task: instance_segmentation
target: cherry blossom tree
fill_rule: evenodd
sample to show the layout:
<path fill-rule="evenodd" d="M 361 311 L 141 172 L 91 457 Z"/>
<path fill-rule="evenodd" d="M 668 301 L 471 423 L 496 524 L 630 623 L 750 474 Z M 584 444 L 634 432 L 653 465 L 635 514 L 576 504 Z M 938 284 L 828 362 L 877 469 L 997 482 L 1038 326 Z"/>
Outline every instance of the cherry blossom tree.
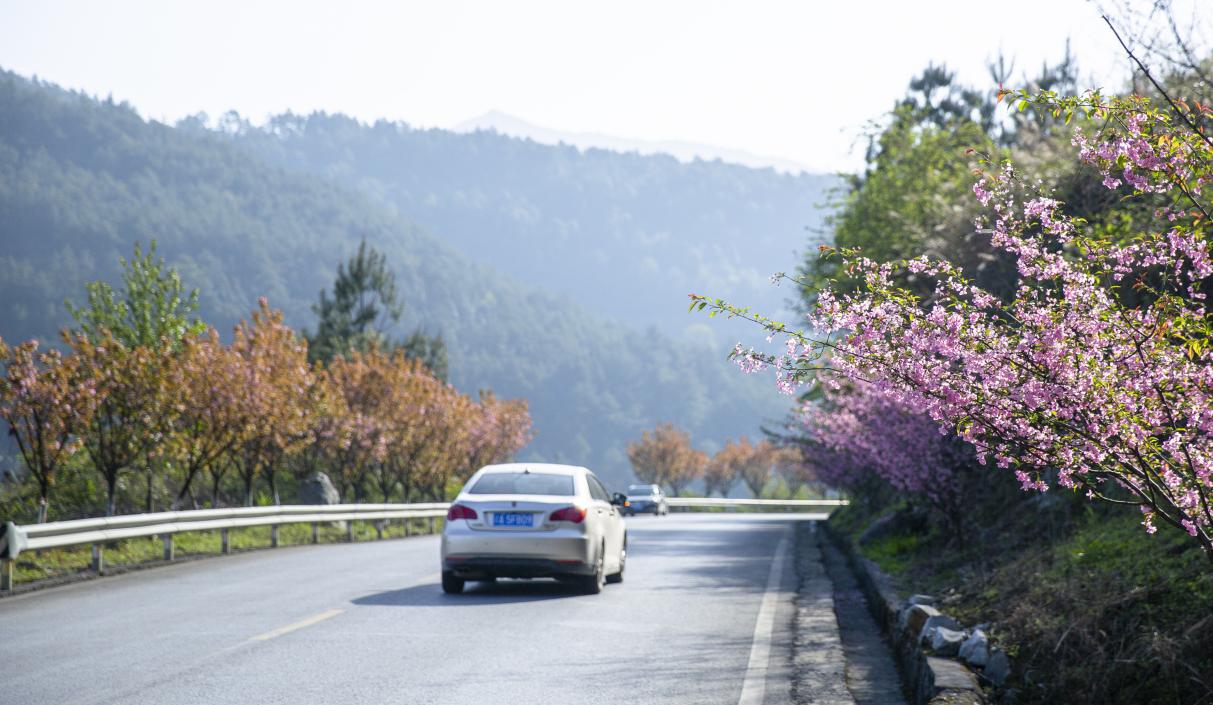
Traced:
<path fill-rule="evenodd" d="M 172 350 L 167 344 L 153 348 L 141 346 L 128 347 L 101 329 L 88 336 L 78 333 L 66 335 L 66 341 L 75 359 L 76 384 L 91 386 L 97 395 L 96 407 L 81 435 L 83 447 L 93 466 L 102 477 L 107 493 L 106 516 L 114 515 L 117 486 L 122 475 L 134 469 L 138 462 L 156 454 L 164 443 L 164 371 L 169 367 Z"/>
<path fill-rule="evenodd" d="M 466 459 L 461 468 L 461 478 L 466 478 L 482 466 L 507 461 L 533 438 L 532 422 L 526 400 L 502 400 L 489 390 L 482 390 L 479 395 L 479 401 L 473 412 L 473 417 L 464 454 Z"/>
<path fill-rule="evenodd" d="M 38 342 L 31 341 L 10 347 L 0 339 L 0 416 L 9 424 L 9 431 L 28 470 L 38 483 L 40 499 L 37 522 L 45 522 L 49 513 L 50 495 L 59 470 L 81 447 L 80 435 L 89 424 L 96 407 L 96 387 L 92 380 L 81 379 L 77 372 L 78 360 L 73 357 L 63 357 L 56 349 L 38 353 Z"/>
<path fill-rule="evenodd" d="M 395 488 L 399 487 L 402 497 L 407 501 L 422 474 L 418 469 L 429 448 L 443 431 L 441 420 L 445 413 L 442 408 L 447 401 L 445 385 L 433 376 L 421 362 L 409 359 L 399 352 L 393 356 L 388 377 L 390 395 L 383 411 L 389 430 L 386 440 L 385 452 L 374 473 L 378 488 L 384 501 L 388 501 Z"/>
<path fill-rule="evenodd" d="M 764 441 L 754 444 L 747 437 L 743 436 L 734 444 L 733 455 L 737 475 L 750 491 L 753 497 L 760 497 L 771 478 L 775 459 L 775 448 L 770 442 Z"/>
<path fill-rule="evenodd" d="M 733 356 L 745 370 L 775 367 L 779 386 L 790 393 L 813 378 L 864 380 L 885 396 L 921 414 L 975 446 L 981 460 L 1013 471 L 1024 489 L 1045 492 L 1056 486 L 1082 492 L 1089 498 L 1139 506 L 1147 532 L 1160 521 L 1188 533 L 1213 561 L 1213 321 L 1207 303 L 1213 266 L 1209 253 L 1210 212 L 1202 194 L 1213 176 L 1213 143 L 1198 126 L 1213 118 L 1209 105 L 1174 103 L 1166 114 L 1141 97 L 1108 99 L 1095 92 L 1069 99 L 1049 94 L 1002 94 L 1022 105 L 1068 120 L 1076 116 L 1091 127 L 1074 133 L 1080 161 L 1095 171 L 1103 186 L 1146 211 L 1128 235 L 1089 224 L 1009 163 L 988 164 L 978 172 L 972 193 L 989 211 L 977 225 L 995 248 L 1015 259 L 1019 284 L 1007 300 L 975 286 L 954 264 L 927 257 L 884 263 L 871 261 L 858 251 L 830 252 L 861 285 L 849 293 L 818 290 L 810 331 L 797 330 L 716 299 L 693 296 L 691 306 L 756 320 L 771 333 L 786 336 L 786 354 L 772 356 L 738 348 Z M 934 282 L 929 295 L 919 296 L 898 283 L 905 274 Z"/>
<path fill-rule="evenodd" d="M 724 447 L 710 458 L 705 466 L 703 476 L 705 488 L 705 495 L 710 497 L 713 493 L 717 493 L 722 497 L 727 497 L 733 487 L 740 478 L 738 463 L 738 451 L 741 447 L 730 440 L 725 443 Z"/>
<path fill-rule="evenodd" d="M 951 433 L 940 433 L 940 424 L 871 384 L 859 382 L 828 389 L 821 401 L 803 404 L 799 416 L 800 432 L 809 448 L 815 444 L 825 451 L 815 464 L 818 475 L 828 477 L 831 485 L 853 489 L 862 487 L 876 479 L 897 493 L 921 497 L 947 521 L 954 536 L 960 536 L 962 517 L 960 502 L 963 476 L 976 463 L 971 447 Z M 814 458 L 811 450 L 807 457 Z"/>
<path fill-rule="evenodd" d="M 323 371 L 337 398 L 330 408 L 332 428 L 323 437 L 327 466 L 336 473 L 335 481 L 343 498 L 361 499 L 370 470 L 385 461 L 393 431 L 386 411 L 393 402 L 393 358 L 375 350 L 365 352 L 353 351 L 347 356 L 335 357 Z"/>
<path fill-rule="evenodd" d="M 643 482 L 668 486 L 674 495 L 680 494 L 690 482 L 701 476 L 708 462 L 706 454 L 692 448 L 689 434 L 666 422 L 651 431 L 645 431 L 639 441 L 629 444 L 627 453 L 637 479 Z"/>
<path fill-rule="evenodd" d="M 180 349 L 170 359 L 165 376 L 164 422 L 168 429 L 165 440 L 166 454 L 175 460 L 182 478 L 173 505 L 177 509 L 189 494 L 195 478 L 206 469 L 219 463 L 244 437 L 251 421 L 245 395 L 248 389 L 238 353 L 220 342 L 217 332 L 212 330 L 203 336 L 188 336 L 182 340 Z"/>
<path fill-rule="evenodd" d="M 245 420 L 233 459 L 244 484 L 246 504 L 251 504 L 255 478 L 261 476 L 266 479 L 275 504 L 279 503 L 277 474 L 288 456 L 302 447 L 311 437 L 315 405 L 315 376 L 308 362 L 307 343 L 284 323 L 283 314 L 271 308 L 265 298 L 261 298 L 249 321 L 237 324 L 231 349 L 234 377 L 233 421 L 238 418 Z"/>

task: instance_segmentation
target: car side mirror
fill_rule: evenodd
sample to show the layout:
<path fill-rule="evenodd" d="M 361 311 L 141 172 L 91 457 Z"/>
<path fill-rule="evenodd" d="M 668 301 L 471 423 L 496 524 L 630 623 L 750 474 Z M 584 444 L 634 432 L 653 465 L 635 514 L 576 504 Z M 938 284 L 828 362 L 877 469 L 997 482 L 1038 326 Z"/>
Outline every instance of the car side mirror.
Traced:
<path fill-rule="evenodd" d="M 615 506 L 622 507 L 627 506 L 628 502 L 626 496 L 621 493 L 614 493 L 610 503 Z"/>

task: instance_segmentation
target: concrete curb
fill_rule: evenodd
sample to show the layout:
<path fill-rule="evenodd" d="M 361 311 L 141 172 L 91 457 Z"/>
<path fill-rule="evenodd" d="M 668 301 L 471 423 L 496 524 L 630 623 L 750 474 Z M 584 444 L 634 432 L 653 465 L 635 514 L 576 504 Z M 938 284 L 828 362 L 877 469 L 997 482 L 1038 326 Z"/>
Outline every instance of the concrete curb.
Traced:
<path fill-rule="evenodd" d="M 904 603 L 889 576 L 883 573 L 876 564 L 862 556 L 851 541 L 839 535 L 826 521 L 820 524 L 827 537 L 845 556 L 855 575 L 876 621 L 893 647 L 899 669 L 916 705 L 983 705 L 987 702 L 976 675 L 961 662 L 929 655 L 920 647 L 919 638 L 923 624 L 915 624 L 913 620 L 900 624 L 902 608 Z"/>

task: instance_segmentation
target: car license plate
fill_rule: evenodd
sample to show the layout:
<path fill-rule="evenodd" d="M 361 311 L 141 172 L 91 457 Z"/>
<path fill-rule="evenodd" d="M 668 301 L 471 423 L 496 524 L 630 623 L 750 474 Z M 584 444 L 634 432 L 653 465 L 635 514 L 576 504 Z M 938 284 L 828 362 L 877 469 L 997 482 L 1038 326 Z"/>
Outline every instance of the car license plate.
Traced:
<path fill-rule="evenodd" d="M 515 512 L 498 512 L 493 514 L 492 525 L 497 526 L 529 527 L 533 525 L 533 515 L 529 513 Z"/>

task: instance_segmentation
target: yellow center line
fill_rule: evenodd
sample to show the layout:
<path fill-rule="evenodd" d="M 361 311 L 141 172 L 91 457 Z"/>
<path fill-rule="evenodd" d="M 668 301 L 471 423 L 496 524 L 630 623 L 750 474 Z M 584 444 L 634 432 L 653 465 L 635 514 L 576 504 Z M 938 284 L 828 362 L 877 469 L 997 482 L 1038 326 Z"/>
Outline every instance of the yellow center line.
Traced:
<path fill-rule="evenodd" d="M 267 641 L 307 627 L 336 616 L 346 611 L 342 609 L 331 609 L 307 618 L 301 621 L 250 638 L 249 641 Z"/>

